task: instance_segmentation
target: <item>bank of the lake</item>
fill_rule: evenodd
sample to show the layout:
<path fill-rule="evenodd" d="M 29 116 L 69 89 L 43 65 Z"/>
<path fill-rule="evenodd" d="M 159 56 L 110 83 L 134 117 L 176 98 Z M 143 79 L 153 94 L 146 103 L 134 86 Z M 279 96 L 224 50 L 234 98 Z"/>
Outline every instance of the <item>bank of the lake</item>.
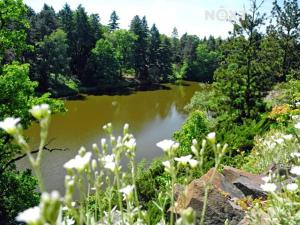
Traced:
<path fill-rule="evenodd" d="M 130 123 L 131 132 L 136 136 L 138 146 L 137 157 L 138 161 L 145 159 L 150 163 L 152 159 L 162 155 L 161 151 L 154 146 L 160 140 L 171 137 L 175 131 L 179 129 L 187 116 L 184 110 L 184 106 L 188 103 L 193 95 L 201 87 L 195 82 L 184 82 L 180 84 L 168 84 L 162 85 L 159 89 L 124 92 L 123 95 L 119 93 L 114 95 L 85 95 L 82 99 L 65 101 L 66 108 L 69 109 L 67 113 L 55 115 L 52 118 L 49 134 L 49 140 L 51 140 L 49 147 L 62 149 L 67 148 L 67 151 L 45 152 L 42 165 L 42 172 L 46 182 L 47 189 L 63 191 L 63 184 L 64 174 L 63 164 L 76 155 L 77 151 L 82 145 L 87 147 L 90 150 L 93 143 L 99 143 L 104 134 L 101 127 L 106 123 L 111 122 L 117 132 L 121 132 L 124 123 Z M 35 124 L 25 133 L 30 139 L 33 148 L 37 148 L 39 141 L 39 127 Z M 28 162 L 26 158 L 18 163 L 18 167 L 23 169 L 28 167 Z"/>

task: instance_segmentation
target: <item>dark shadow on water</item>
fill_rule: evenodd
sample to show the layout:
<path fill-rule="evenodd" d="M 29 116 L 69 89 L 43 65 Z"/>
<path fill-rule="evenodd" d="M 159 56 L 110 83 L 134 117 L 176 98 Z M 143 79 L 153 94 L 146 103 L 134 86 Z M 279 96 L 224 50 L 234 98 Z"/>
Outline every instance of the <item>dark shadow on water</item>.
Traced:
<path fill-rule="evenodd" d="M 176 82 L 172 83 L 172 85 L 179 86 L 186 86 L 184 87 L 192 86 L 184 81 L 179 81 L 181 82 Z"/>
<path fill-rule="evenodd" d="M 84 95 L 80 94 L 77 95 L 65 97 L 62 98 L 65 100 L 79 100 L 83 101 L 87 99 L 88 98 Z"/>
<path fill-rule="evenodd" d="M 155 91 L 160 90 L 171 90 L 171 87 L 166 86 L 166 84 L 150 84 L 152 85 L 146 84 L 141 84 L 141 85 L 125 87 L 112 87 L 100 90 L 93 89 L 95 90 L 90 89 L 90 90 L 83 91 L 83 94 L 87 95 L 102 96 L 106 95 L 107 96 L 126 96 L 134 94 L 137 92 Z M 86 98 L 84 95 L 83 98 L 71 99 L 74 100 L 85 100 Z"/>

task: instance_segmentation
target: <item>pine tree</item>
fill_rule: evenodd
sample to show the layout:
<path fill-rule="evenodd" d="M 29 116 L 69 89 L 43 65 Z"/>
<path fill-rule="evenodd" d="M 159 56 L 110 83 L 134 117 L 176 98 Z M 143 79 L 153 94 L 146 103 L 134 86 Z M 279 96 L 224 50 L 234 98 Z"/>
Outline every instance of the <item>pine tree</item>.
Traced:
<path fill-rule="evenodd" d="M 180 42 L 177 28 L 175 26 L 172 32 L 171 39 L 172 58 L 172 62 L 176 63 L 176 64 L 180 63 L 181 59 L 180 54 Z"/>
<path fill-rule="evenodd" d="M 245 19 L 241 18 L 239 23 L 235 23 L 233 35 L 224 47 L 225 53 L 225 59 L 221 64 L 215 75 L 218 86 L 226 98 L 220 105 L 224 105 L 228 106 L 228 110 L 237 122 L 241 122 L 246 118 L 255 118 L 260 111 L 264 110 L 263 97 L 270 88 L 272 84 L 272 79 L 271 72 L 269 67 L 265 67 L 265 63 L 261 61 L 262 34 L 260 32 L 260 28 L 264 22 L 265 18 L 265 14 L 262 15 L 259 11 L 262 3 L 258 3 L 258 0 L 251 0 L 251 6 L 250 13 L 245 15 Z"/>
<path fill-rule="evenodd" d="M 273 9 L 272 11 L 273 17 L 276 21 L 275 29 L 277 34 L 278 41 L 283 51 L 281 71 L 282 75 L 281 80 L 286 80 L 286 75 L 291 75 L 294 71 L 299 69 L 300 65 L 299 60 L 300 60 L 300 56 L 299 52 L 297 48 L 299 42 L 300 34 L 299 30 L 300 28 L 300 11 L 299 6 L 297 0 L 283 0 L 283 6 L 280 6 L 277 0 L 275 0 L 273 4 Z"/>
<path fill-rule="evenodd" d="M 73 21 L 74 14 L 69 5 L 67 4 L 65 4 L 62 10 L 58 13 L 60 21 L 60 27 L 64 30 L 68 37 L 69 43 L 73 39 L 74 27 L 74 19 Z"/>
<path fill-rule="evenodd" d="M 77 76 L 80 80 L 84 82 L 85 77 L 84 77 L 87 64 L 87 61 L 90 55 L 90 53 L 92 49 L 95 45 L 95 38 L 94 38 L 91 30 L 91 26 L 89 20 L 89 18 L 84 8 L 80 5 L 79 5 L 74 15 L 74 42 L 72 52 L 72 63 L 71 61 L 72 70 L 73 74 L 77 75 Z"/>
<path fill-rule="evenodd" d="M 149 81 L 148 68 L 148 48 L 149 44 L 148 43 L 149 33 L 146 19 L 147 18 L 143 17 L 142 21 L 139 16 L 135 16 L 131 22 L 130 29 L 130 31 L 134 33 L 137 37 L 136 42 L 135 40 L 134 55 L 134 61 L 133 63 L 136 75 L 136 77 L 142 81 L 146 81 L 145 82 Z"/>
<path fill-rule="evenodd" d="M 36 28 L 37 30 L 37 38 L 39 42 L 41 40 L 45 37 L 43 36 L 49 35 L 58 28 L 58 18 L 54 9 L 46 4 L 44 4 L 43 8 L 40 13 L 37 14 Z"/>
<path fill-rule="evenodd" d="M 160 56 L 160 49 L 161 45 L 160 34 L 155 24 L 154 24 L 151 29 L 150 32 L 150 37 L 149 56 L 149 74 L 152 80 L 156 81 L 159 80 L 160 76 L 160 63 L 159 61 L 161 57 Z"/>
<path fill-rule="evenodd" d="M 96 43 L 102 36 L 100 20 L 100 16 L 97 14 L 91 14 L 89 18 L 90 28 L 91 35 L 93 38 L 92 42 Z"/>
<path fill-rule="evenodd" d="M 165 36 L 162 36 L 161 41 L 159 52 L 159 66 L 160 80 L 164 82 L 168 81 L 170 76 L 172 75 L 172 56 L 173 58 L 172 46 L 171 42 L 169 38 Z"/>
<path fill-rule="evenodd" d="M 110 17 L 110 20 L 108 25 L 109 27 L 109 29 L 111 32 L 116 30 L 119 29 L 119 22 L 118 24 L 119 18 L 116 12 L 117 11 L 113 11 Z"/>

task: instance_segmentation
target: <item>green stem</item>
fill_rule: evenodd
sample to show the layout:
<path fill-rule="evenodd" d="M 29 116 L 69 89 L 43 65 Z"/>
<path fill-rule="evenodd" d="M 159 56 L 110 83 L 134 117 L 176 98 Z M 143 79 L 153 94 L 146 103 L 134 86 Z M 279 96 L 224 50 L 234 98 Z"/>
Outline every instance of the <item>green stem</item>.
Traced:
<path fill-rule="evenodd" d="M 40 191 L 43 192 L 45 192 L 45 186 L 43 182 L 42 175 L 40 170 L 39 163 L 36 161 L 34 161 L 30 160 L 35 174 L 37 178 Z"/>
<path fill-rule="evenodd" d="M 119 206 L 121 214 L 122 224 L 126 224 L 124 222 L 123 209 L 122 200 L 122 196 L 119 190 L 121 190 L 121 187 L 119 173 L 117 172 L 114 174 L 116 175 L 117 189 L 118 196 Z"/>
<path fill-rule="evenodd" d="M 136 183 L 135 172 L 135 168 L 134 166 L 135 164 L 133 159 L 131 159 L 132 175 L 132 185 L 134 185 L 134 192 L 135 202 L 138 209 L 138 215 L 140 219 L 142 217 L 140 207 L 138 195 Z"/>

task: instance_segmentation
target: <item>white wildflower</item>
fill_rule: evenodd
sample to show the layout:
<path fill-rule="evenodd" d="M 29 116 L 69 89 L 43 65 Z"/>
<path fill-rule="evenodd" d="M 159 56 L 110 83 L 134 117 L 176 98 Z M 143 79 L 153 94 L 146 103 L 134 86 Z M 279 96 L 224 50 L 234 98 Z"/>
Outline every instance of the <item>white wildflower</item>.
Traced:
<path fill-rule="evenodd" d="M 127 199 L 128 200 L 132 198 L 133 194 L 134 187 L 133 185 L 129 185 L 121 189 L 120 190 L 120 191 L 123 195 L 124 199 Z"/>
<path fill-rule="evenodd" d="M 295 123 L 295 128 L 298 129 L 300 129 L 300 123 L 299 121 L 296 125 Z"/>
<path fill-rule="evenodd" d="M 207 139 L 212 142 L 215 142 L 216 137 L 216 133 L 214 132 L 212 132 L 207 135 Z"/>
<path fill-rule="evenodd" d="M 110 155 L 106 155 L 103 159 L 104 164 L 104 168 L 111 170 L 113 172 L 115 171 L 116 167 L 116 163 L 114 162 L 115 156 L 114 154 Z"/>
<path fill-rule="evenodd" d="M 125 142 L 124 144 L 128 149 L 133 150 L 136 148 L 136 140 L 133 138 L 129 139 L 131 140 Z"/>
<path fill-rule="evenodd" d="M 3 120 L 5 121 L 1 121 L 0 124 L 0 128 L 4 130 L 6 132 L 11 135 L 15 134 L 15 133 L 17 130 L 17 125 L 20 121 L 20 118 L 9 117 L 5 119 Z"/>
<path fill-rule="evenodd" d="M 186 166 L 184 165 L 188 165 L 186 164 L 191 160 L 192 156 L 193 155 L 186 155 L 188 156 L 183 156 L 179 158 L 175 158 L 175 162 L 176 161 L 180 164 Z"/>
<path fill-rule="evenodd" d="M 21 222 L 23 222 L 29 224 L 38 224 L 41 218 L 41 211 L 40 207 L 36 206 L 37 207 L 30 208 L 18 214 L 17 218 L 16 216 L 16 221 Z"/>
<path fill-rule="evenodd" d="M 293 152 L 295 153 L 291 153 L 291 157 L 298 158 L 300 158 L 300 153 L 298 152 Z"/>
<path fill-rule="evenodd" d="M 65 219 L 62 224 L 65 225 L 71 225 L 75 224 L 75 220 L 73 218 L 69 218 L 69 217 Z"/>
<path fill-rule="evenodd" d="M 195 168 L 199 163 L 197 160 L 193 159 L 192 159 L 188 161 L 190 162 L 189 163 L 191 167 L 191 168 Z"/>
<path fill-rule="evenodd" d="M 160 142 L 159 142 L 155 145 L 157 145 L 157 147 L 161 148 L 164 152 L 168 152 L 169 154 L 172 150 L 176 150 L 179 146 L 180 145 L 172 140 L 164 140 Z"/>
<path fill-rule="evenodd" d="M 300 102 L 296 102 L 295 105 L 296 107 L 300 107 Z"/>
<path fill-rule="evenodd" d="M 297 190 L 298 189 L 298 185 L 295 183 L 291 183 L 287 185 L 287 190 L 292 192 Z"/>
<path fill-rule="evenodd" d="M 172 169 L 171 162 L 169 161 L 166 161 L 162 162 L 162 163 L 165 168 L 165 171 L 171 174 L 172 173 Z"/>
<path fill-rule="evenodd" d="M 280 138 L 279 138 L 275 140 L 277 144 L 278 142 L 279 145 L 284 143 L 284 139 Z"/>
<path fill-rule="evenodd" d="M 39 120 L 46 117 L 50 117 L 48 116 L 52 113 L 51 112 L 49 108 L 49 105 L 47 104 L 40 104 L 42 105 L 33 106 L 31 110 L 28 111 L 32 114 L 32 116 Z"/>
<path fill-rule="evenodd" d="M 286 140 L 292 140 L 293 139 L 293 135 L 291 134 L 287 135 L 285 135 L 282 137 Z"/>
<path fill-rule="evenodd" d="M 273 183 L 264 183 L 266 184 L 262 184 L 261 187 L 264 191 L 269 192 L 275 192 L 277 188 L 277 186 Z"/>
<path fill-rule="evenodd" d="M 88 165 L 91 159 L 92 155 L 92 153 L 90 152 L 88 152 L 83 155 L 84 156 L 76 155 L 74 159 L 69 160 L 68 162 L 64 164 L 64 168 L 69 170 L 74 169 L 78 170 L 80 172 L 84 170 Z"/>
<path fill-rule="evenodd" d="M 300 166 L 294 166 L 296 167 L 292 167 L 290 171 L 291 173 L 295 175 L 300 176 Z"/>
<path fill-rule="evenodd" d="M 267 183 L 271 181 L 271 177 L 269 176 L 264 176 L 266 177 L 262 177 L 262 180 L 266 183 Z"/>
<path fill-rule="evenodd" d="M 263 143 L 268 149 L 272 149 L 276 147 L 276 144 L 274 142 L 267 140 L 266 139 Z"/>
<path fill-rule="evenodd" d="M 163 166 L 167 169 L 170 169 L 171 167 L 171 165 L 170 161 L 166 161 L 162 162 Z"/>

